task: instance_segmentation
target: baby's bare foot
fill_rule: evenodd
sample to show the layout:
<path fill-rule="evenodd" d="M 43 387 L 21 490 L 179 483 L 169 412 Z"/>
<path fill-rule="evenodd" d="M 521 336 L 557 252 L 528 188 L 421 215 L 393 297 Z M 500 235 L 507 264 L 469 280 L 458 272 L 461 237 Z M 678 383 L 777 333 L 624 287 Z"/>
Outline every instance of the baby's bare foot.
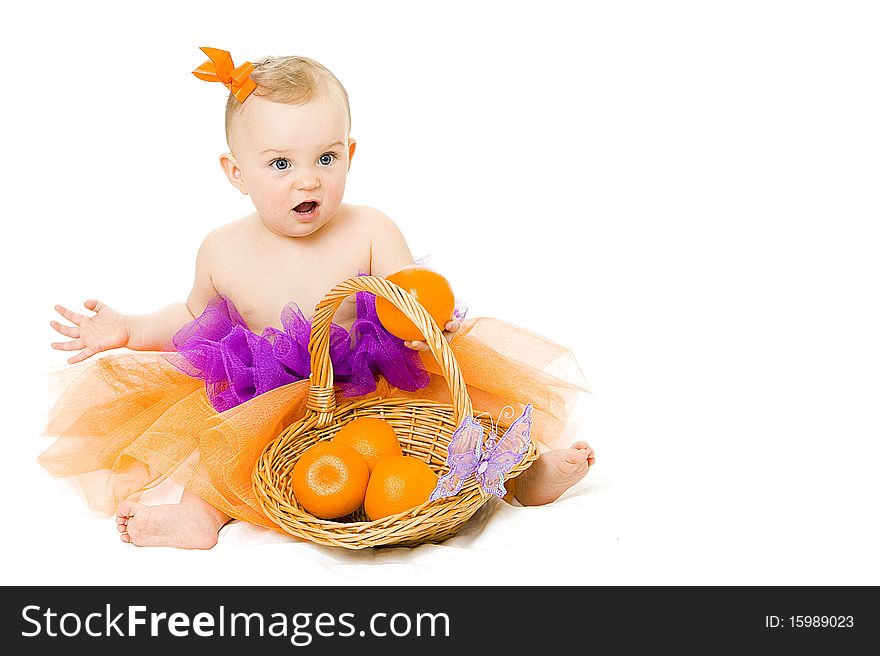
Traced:
<path fill-rule="evenodd" d="M 118 529 L 124 542 L 140 546 L 168 546 L 189 549 L 211 549 L 217 542 L 219 529 L 230 519 L 205 502 L 197 503 L 185 503 L 150 506 L 124 500 L 118 507 L 116 516 Z"/>
<path fill-rule="evenodd" d="M 524 506 L 544 505 L 556 500 L 567 490 L 584 477 L 595 461 L 593 450 L 586 442 L 581 441 L 574 444 L 569 448 L 554 450 L 543 453 L 533 464 L 514 480 L 516 498 Z"/>

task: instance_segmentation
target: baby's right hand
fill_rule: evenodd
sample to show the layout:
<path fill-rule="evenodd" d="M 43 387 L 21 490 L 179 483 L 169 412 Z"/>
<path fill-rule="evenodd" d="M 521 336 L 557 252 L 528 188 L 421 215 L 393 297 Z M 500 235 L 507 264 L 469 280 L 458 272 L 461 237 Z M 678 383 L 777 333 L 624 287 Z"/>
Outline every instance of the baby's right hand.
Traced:
<path fill-rule="evenodd" d="M 96 300 L 87 300 L 84 304 L 86 308 L 95 312 L 94 316 L 88 317 L 69 310 L 60 305 L 56 305 L 55 309 L 75 326 L 67 326 L 51 320 L 50 324 L 58 333 L 74 339 L 68 342 L 56 342 L 51 344 L 53 349 L 65 351 L 81 351 L 68 360 L 69 365 L 77 363 L 103 351 L 126 346 L 130 337 L 130 331 L 124 315 Z"/>

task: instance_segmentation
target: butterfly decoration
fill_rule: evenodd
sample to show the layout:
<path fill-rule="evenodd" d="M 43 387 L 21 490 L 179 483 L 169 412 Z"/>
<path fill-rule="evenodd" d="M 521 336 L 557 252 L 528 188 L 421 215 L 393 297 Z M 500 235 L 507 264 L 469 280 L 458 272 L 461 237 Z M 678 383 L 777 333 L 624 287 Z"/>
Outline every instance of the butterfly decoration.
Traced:
<path fill-rule="evenodd" d="M 462 488 L 466 480 L 473 475 L 483 490 L 501 497 L 505 496 L 504 477 L 526 456 L 530 443 L 531 415 L 532 405 L 528 404 L 519 418 L 515 420 L 499 439 L 495 431 L 491 431 L 487 440 L 483 442 L 483 426 L 471 416 L 467 416 L 453 434 L 448 448 L 447 464 L 450 471 L 439 478 L 437 486 L 429 497 L 430 501 L 457 494 Z"/>

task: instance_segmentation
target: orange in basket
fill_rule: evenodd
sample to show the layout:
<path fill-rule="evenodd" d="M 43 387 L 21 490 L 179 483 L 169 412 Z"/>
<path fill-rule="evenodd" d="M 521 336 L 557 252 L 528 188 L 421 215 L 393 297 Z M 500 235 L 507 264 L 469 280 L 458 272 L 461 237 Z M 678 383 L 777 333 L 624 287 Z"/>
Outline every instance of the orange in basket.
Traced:
<path fill-rule="evenodd" d="M 371 472 L 380 459 L 392 456 L 401 456 L 402 452 L 399 441 L 393 428 L 389 423 L 379 417 L 360 417 L 346 424 L 333 438 L 333 442 L 347 444 L 364 457 Z"/>
<path fill-rule="evenodd" d="M 364 502 L 364 508 L 368 517 L 374 521 L 409 510 L 427 501 L 437 484 L 438 476 L 425 462 L 417 458 L 408 456 L 397 456 L 384 459 L 377 463 L 370 477 Z"/>
<path fill-rule="evenodd" d="M 365 459 L 351 447 L 342 443 L 323 441 L 315 444 L 305 451 L 296 463 L 290 475 L 291 483 L 294 495 L 301 505 L 316 517 L 331 519 L 347 515 L 358 509 L 363 503 L 369 478 L 369 470 Z"/>

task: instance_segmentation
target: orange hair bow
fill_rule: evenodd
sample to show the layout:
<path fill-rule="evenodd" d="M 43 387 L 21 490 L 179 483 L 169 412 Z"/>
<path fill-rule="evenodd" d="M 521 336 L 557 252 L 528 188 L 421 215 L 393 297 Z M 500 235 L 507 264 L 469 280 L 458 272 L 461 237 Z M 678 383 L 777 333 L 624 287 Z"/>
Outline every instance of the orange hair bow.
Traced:
<path fill-rule="evenodd" d="M 244 102 L 249 95 L 255 90 L 257 85 L 249 76 L 254 69 L 254 64 L 246 62 L 235 68 L 230 53 L 224 50 L 206 47 L 200 48 L 210 59 L 191 72 L 197 77 L 208 82 L 222 82 L 240 102 Z"/>

